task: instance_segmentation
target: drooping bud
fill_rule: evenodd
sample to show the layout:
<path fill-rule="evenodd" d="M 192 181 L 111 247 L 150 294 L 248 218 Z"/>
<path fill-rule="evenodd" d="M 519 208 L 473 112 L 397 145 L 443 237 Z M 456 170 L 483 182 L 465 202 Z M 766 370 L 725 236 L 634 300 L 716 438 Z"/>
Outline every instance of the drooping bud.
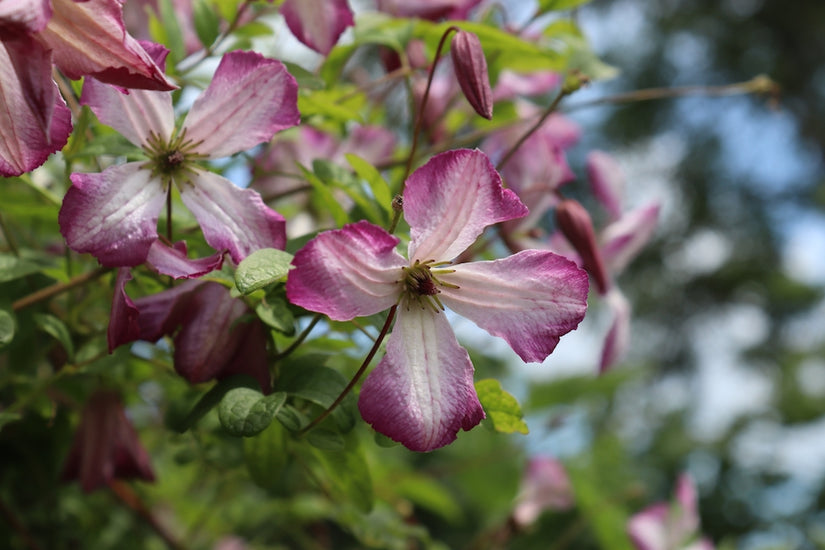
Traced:
<path fill-rule="evenodd" d="M 137 433 L 127 417 L 119 397 L 114 391 L 100 390 L 93 394 L 84 408 L 80 424 L 76 433 L 73 445 L 63 471 L 63 480 L 79 480 L 82 488 L 87 493 L 106 485 L 115 479 L 125 479 L 138 478 L 147 481 L 154 481 L 154 476 L 147 451 L 141 445 Z"/>
<path fill-rule="evenodd" d="M 556 208 L 556 221 L 560 230 L 581 257 L 584 269 L 593 277 L 599 293 L 603 295 L 608 291 L 610 284 L 596 240 L 592 222 L 589 214 L 583 206 L 575 200 L 565 199 Z"/>
<path fill-rule="evenodd" d="M 451 41 L 451 55 L 456 77 L 463 93 L 476 112 L 488 120 L 492 118 L 493 106 L 492 90 L 490 85 L 486 60 L 479 38 L 473 33 L 466 31 L 458 30 Z"/>

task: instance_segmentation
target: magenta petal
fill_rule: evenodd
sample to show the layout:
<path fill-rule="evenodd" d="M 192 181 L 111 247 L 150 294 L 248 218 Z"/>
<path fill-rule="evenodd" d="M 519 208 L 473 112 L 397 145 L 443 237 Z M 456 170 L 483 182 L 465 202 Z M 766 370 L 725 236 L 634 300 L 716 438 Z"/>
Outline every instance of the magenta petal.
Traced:
<path fill-rule="evenodd" d="M 555 349 L 560 337 L 578 326 L 585 314 L 588 288 L 587 274 L 568 259 L 548 251 L 526 250 L 501 260 L 469 263 L 454 266 L 455 272 L 444 277 L 445 282 L 458 285 L 458 289 L 442 288 L 441 299 L 445 306 L 473 321 L 491 334 L 504 338 L 524 361 L 541 362 Z"/>
<path fill-rule="evenodd" d="M 193 313 L 195 291 L 206 283 L 204 281 L 194 280 L 188 280 L 165 291 L 135 299 L 134 304 L 139 311 L 139 326 L 140 330 L 138 339 L 154 342 L 166 335 L 171 335 L 178 327 L 189 319 Z"/>
<path fill-rule="evenodd" d="M 297 83 L 280 61 L 265 58 L 254 52 L 235 51 L 224 55 L 209 86 L 194 103 L 184 122 L 187 138 L 197 144 L 195 151 L 216 158 L 228 156 L 248 149 L 271 139 L 275 133 L 298 124 L 300 117 L 297 107 Z"/>
<path fill-rule="evenodd" d="M 592 151 L 587 158 L 587 174 L 594 195 L 601 203 L 607 211 L 612 222 L 618 219 L 622 216 L 622 199 L 625 184 L 622 170 L 614 158 L 606 153 L 599 151 Z"/>
<path fill-rule="evenodd" d="M 430 451 L 455 441 L 459 429 L 470 430 L 485 417 L 473 385 L 473 367 L 466 350 L 459 345 L 444 314 L 417 307 L 406 308 L 400 307 L 395 325 L 387 343 L 387 353 L 364 383 L 360 392 L 359 406 L 362 416 L 377 431 L 415 451 Z"/>
<path fill-rule="evenodd" d="M 61 149 L 65 144 L 72 129 L 70 113 L 51 78 L 52 65 L 49 53 L 32 40 L 22 39 L 8 42 L 0 42 L 0 176 L 15 176 L 31 170 L 43 164 L 50 154 Z"/>
<path fill-rule="evenodd" d="M 157 238 L 157 219 L 166 197 L 160 181 L 152 177 L 150 171 L 142 169 L 140 163 L 128 163 L 124 165 L 110 167 L 101 173 L 75 173 L 70 177 L 73 184 L 65 195 L 58 219 L 62 233 L 70 248 L 78 252 L 88 252 L 97 258 L 102 265 L 112 267 L 134 266 L 144 262 L 150 247 Z"/>
<path fill-rule="evenodd" d="M 154 90 L 171 90 L 176 88 L 138 42 L 125 31 L 122 15 L 122 2 L 118 0 L 89 0 L 81 2 L 70 0 L 52 0 L 53 14 L 47 26 L 37 35 L 39 40 L 52 50 L 55 64 L 71 79 L 78 79 L 86 74 L 104 82 L 130 88 L 138 88 Z"/>
<path fill-rule="evenodd" d="M 181 241 L 170 247 L 156 240 L 150 248 L 146 260 L 148 264 L 161 274 L 170 276 L 176 279 L 183 279 L 196 278 L 221 268 L 224 256 L 222 251 L 207 257 L 196 259 L 188 259 L 185 242 Z"/>
<path fill-rule="evenodd" d="M 524 216 L 529 212 L 513 192 L 502 188 L 501 178 L 485 154 L 478 150 L 461 149 L 446 152 L 435 156 L 411 175 L 407 180 L 404 193 L 404 215 L 411 228 L 411 241 L 409 247 L 409 260 L 450 260 L 456 257 L 474 242 L 488 225 Z"/>
<path fill-rule="evenodd" d="M 174 114 L 171 93 L 142 90 L 121 90 L 91 78 L 84 81 L 81 103 L 90 107 L 101 122 L 115 129 L 135 145 L 145 146 L 150 135 L 154 133 L 161 138 L 168 139 L 171 135 L 174 128 Z"/>
<path fill-rule="evenodd" d="M 627 300 L 615 286 L 604 296 L 614 316 L 613 321 L 604 343 L 600 363 L 600 373 L 604 373 L 624 356 L 629 344 L 630 334 L 631 306 Z"/>
<path fill-rule="evenodd" d="M 310 48 L 324 55 L 330 52 L 346 28 L 354 24 L 353 14 L 348 5 L 347 0 L 286 0 L 281 7 L 281 12 L 288 27 L 298 40 Z"/>
<path fill-rule="evenodd" d="M 381 228 L 365 221 L 360 221 L 337 230 L 323 232 L 309 242 L 296 253 L 292 263 L 295 267 L 289 274 L 286 286 L 287 296 L 292 303 L 313 311 L 324 313 L 334 320 L 343 321 L 374 314 L 389 308 L 397 301 L 401 291 L 399 284 L 406 261 L 395 249 L 399 241 Z"/>
<path fill-rule="evenodd" d="M 4 41 L 16 39 L 32 33 L 38 32 L 44 28 L 50 19 L 52 12 L 50 0 L 2 0 L 0 4 L 0 34 Z"/>
<path fill-rule="evenodd" d="M 664 503 L 654 505 L 631 517 L 627 525 L 627 532 L 635 547 L 639 550 L 670 550 L 667 524 L 668 506 Z"/>
<path fill-rule="evenodd" d="M 660 206 L 656 203 L 645 206 L 625 214 L 618 220 L 604 228 L 600 236 L 603 258 L 609 271 L 615 275 L 621 272 L 649 241 L 657 226 Z"/>
<path fill-rule="evenodd" d="M 141 336 L 138 321 L 139 312 L 134 303 L 125 292 L 125 285 L 132 277 L 128 268 L 120 268 L 117 275 L 107 335 L 109 353 L 122 344 L 137 340 Z"/>
<path fill-rule="evenodd" d="M 207 243 L 218 251 L 228 250 L 233 261 L 237 263 L 256 250 L 264 248 L 275 248 L 283 250 L 286 240 L 284 219 L 280 214 L 266 206 L 258 193 L 252 190 L 239 188 L 230 181 L 216 174 L 198 169 L 191 182 L 179 186 L 181 199 L 198 220 Z"/>

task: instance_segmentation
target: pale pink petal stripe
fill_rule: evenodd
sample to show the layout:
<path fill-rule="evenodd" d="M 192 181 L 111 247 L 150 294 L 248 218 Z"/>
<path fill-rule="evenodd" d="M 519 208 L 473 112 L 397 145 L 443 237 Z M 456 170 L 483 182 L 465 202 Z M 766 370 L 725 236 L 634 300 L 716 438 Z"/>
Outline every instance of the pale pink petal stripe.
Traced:
<path fill-rule="evenodd" d="M 616 160 L 610 155 L 601 151 L 593 151 L 588 155 L 586 164 L 588 177 L 594 196 L 599 200 L 609 214 L 611 222 L 618 220 L 622 214 L 622 198 L 624 193 L 625 181 L 621 168 Z"/>
<path fill-rule="evenodd" d="M 401 306 L 392 332 L 387 343 L 387 353 L 362 386 L 359 401 L 359 408 L 363 418 L 379 432 L 415 451 L 430 451 L 455 441 L 459 429 L 470 430 L 485 417 L 473 385 L 473 367 L 466 350 L 459 345 L 444 314 L 413 306 L 409 310 Z"/>
<path fill-rule="evenodd" d="M 196 168 L 196 173 L 191 182 L 179 185 L 181 199 L 198 221 L 207 243 L 218 251 L 228 250 L 233 261 L 237 263 L 256 250 L 264 248 L 284 248 L 286 240 L 284 217 L 264 204 L 259 194 L 252 190 L 239 188 L 222 176 Z"/>
<path fill-rule="evenodd" d="M 197 144 L 196 151 L 214 158 L 225 157 L 248 149 L 271 139 L 276 132 L 298 124 L 300 117 L 297 108 L 297 83 L 280 61 L 268 59 L 255 52 L 234 51 L 224 55 L 209 86 L 193 105 L 183 125 L 186 129 L 188 138 Z"/>
<path fill-rule="evenodd" d="M 146 146 L 148 139 L 152 133 L 167 141 L 174 130 L 174 113 L 171 93 L 167 92 L 140 90 L 122 90 L 88 77 L 84 82 L 81 103 L 90 107 L 101 122 L 115 129 L 135 145 Z"/>
<path fill-rule="evenodd" d="M 670 550 L 668 543 L 667 518 L 669 511 L 668 505 L 664 503 L 654 505 L 631 517 L 627 525 L 627 531 L 630 538 L 637 550 Z"/>
<path fill-rule="evenodd" d="M 588 286 L 587 275 L 571 261 L 552 252 L 533 250 L 526 250 L 501 260 L 468 263 L 454 266 L 455 273 L 443 277 L 443 281 L 458 285 L 458 289 L 442 288 L 441 300 L 445 306 L 473 321 L 491 334 L 504 338 L 523 360 L 529 362 L 542 362 L 554 349 L 562 335 L 576 328 L 585 315 Z"/>
<path fill-rule="evenodd" d="M 419 168 L 407 179 L 404 195 L 404 215 L 411 228 L 411 241 L 409 247 L 409 260 L 450 260 L 456 257 L 474 242 L 488 225 L 524 216 L 529 212 L 513 192 L 502 188 L 501 179 L 486 155 L 478 150 L 461 149 L 441 153 Z"/>
<path fill-rule="evenodd" d="M 600 236 L 602 256 L 609 272 L 615 275 L 621 273 L 631 260 L 636 257 L 641 250 L 648 242 L 656 229 L 660 205 L 656 203 L 641 207 L 624 215 L 618 220 L 605 227 Z"/>
<path fill-rule="evenodd" d="M 53 51 L 54 61 L 64 74 L 73 80 L 85 75 L 92 76 L 101 81 L 125 87 L 158 90 L 171 90 L 177 88 L 135 39 L 126 32 L 122 16 L 122 2 L 118 0 L 91 0 L 80 2 L 72 0 L 52 0 L 53 14 L 47 26 L 36 37 Z"/>
<path fill-rule="evenodd" d="M 353 14 L 348 5 L 347 0 L 286 0 L 280 9 L 288 27 L 298 40 L 310 48 L 324 55 L 330 52 L 346 28 L 354 24 Z"/>
<path fill-rule="evenodd" d="M 48 156 L 64 146 L 72 129 L 70 113 L 51 78 L 51 62 L 49 53 L 33 41 L 23 38 L 10 42 L 0 42 L 0 176 L 15 176 L 34 169 L 44 163 Z"/>
<path fill-rule="evenodd" d="M 167 196 L 159 179 L 153 178 L 150 172 L 141 168 L 141 163 L 134 162 L 108 168 L 101 173 L 74 173 L 70 177 L 73 184 L 66 193 L 59 215 L 60 229 L 70 248 L 78 252 L 88 252 L 97 258 L 102 265 L 112 267 L 134 266 L 144 262 L 150 247 L 157 238 L 157 219 Z"/>
<path fill-rule="evenodd" d="M 401 289 L 402 267 L 408 263 L 395 249 L 398 239 L 379 227 L 363 220 L 336 230 L 322 232 L 296 253 L 292 263 L 296 267 L 289 273 L 286 289 L 290 302 L 310 310 L 324 313 L 334 320 L 343 321 L 374 314 L 389 308 L 398 300 Z"/>

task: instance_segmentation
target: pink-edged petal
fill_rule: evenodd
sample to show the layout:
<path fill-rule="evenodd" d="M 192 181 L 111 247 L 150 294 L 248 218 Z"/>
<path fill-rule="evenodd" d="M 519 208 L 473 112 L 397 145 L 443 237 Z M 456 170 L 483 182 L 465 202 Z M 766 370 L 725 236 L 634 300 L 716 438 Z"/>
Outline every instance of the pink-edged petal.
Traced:
<path fill-rule="evenodd" d="M 617 161 L 609 154 L 599 151 L 593 151 L 588 155 L 586 164 L 588 177 L 594 196 L 599 200 L 609 214 L 611 222 L 618 220 L 622 214 L 622 200 L 625 184 L 623 172 Z"/>
<path fill-rule="evenodd" d="M 65 144 L 72 129 L 70 113 L 51 78 L 51 62 L 49 53 L 32 40 L 24 37 L 18 40 L 0 43 L 0 176 L 15 176 L 31 170 L 43 164 L 50 154 L 61 149 Z"/>
<path fill-rule="evenodd" d="M 181 241 L 170 247 L 156 240 L 149 249 L 146 260 L 149 265 L 160 274 L 167 275 L 177 279 L 185 279 L 196 278 L 221 268 L 223 262 L 224 254 L 220 252 L 207 257 L 195 259 L 188 259 L 185 241 Z"/>
<path fill-rule="evenodd" d="M 208 244 L 218 251 L 227 250 L 236 264 L 256 250 L 264 248 L 275 248 L 283 250 L 286 242 L 284 217 L 264 204 L 259 194 L 252 190 L 239 188 L 230 181 L 219 175 L 197 169 L 192 181 L 179 186 L 181 199 L 198 221 Z"/>
<path fill-rule="evenodd" d="M 692 534 L 698 530 L 700 523 L 697 505 L 697 493 L 691 477 L 685 473 L 681 473 L 678 478 L 675 490 L 675 495 L 679 513 L 675 519 L 676 529 L 684 534 L 684 538 L 688 538 Z"/>
<path fill-rule="evenodd" d="M 129 268 L 120 268 L 117 273 L 110 317 L 107 333 L 108 348 L 110 354 L 116 348 L 123 344 L 137 340 L 140 336 L 140 328 L 138 322 L 139 311 L 125 291 L 125 285 L 132 277 Z"/>
<path fill-rule="evenodd" d="M 38 32 L 44 28 L 51 17 L 52 12 L 50 0 L 2 0 L 0 4 L 0 36 L 6 41 L 19 38 L 28 34 Z"/>
<path fill-rule="evenodd" d="M 52 0 L 53 14 L 47 26 L 37 35 L 39 40 L 52 50 L 55 64 L 71 79 L 78 79 L 86 74 L 104 82 L 129 88 L 138 88 L 154 90 L 171 90 L 176 88 L 152 58 L 137 41 L 126 32 L 122 16 L 122 3 L 118 0 L 88 0 L 81 2 L 70 0 Z"/>
<path fill-rule="evenodd" d="M 627 525 L 627 531 L 630 538 L 637 550 L 670 550 L 668 544 L 667 519 L 669 511 L 668 505 L 664 503 L 654 505 L 631 517 Z"/>
<path fill-rule="evenodd" d="M 184 123 L 187 138 L 198 144 L 194 151 L 215 158 L 228 156 L 248 149 L 271 139 L 275 133 L 298 124 L 300 117 L 297 107 L 297 83 L 280 61 L 266 58 L 255 52 L 235 51 L 224 55 L 209 86 L 194 103 Z"/>
<path fill-rule="evenodd" d="M 166 92 L 139 90 L 123 90 L 103 83 L 92 78 L 87 78 L 84 82 L 81 103 L 90 107 L 101 122 L 115 129 L 135 145 L 146 146 L 148 138 L 153 133 L 164 139 L 170 137 L 174 128 L 174 113 L 171 93 Z"/>
<path fill-rule="evenodd" d="M 487 156 L 479 150 L 462 149 L 450 151 L 434 156 L 431 160 L 411 174 L 407 180 L 404 195 L 404 215 L 411 228 L 411 241 L 409 247 L 409 260 L 449 260 L 455 258 L 475 241 L 487 226 L 498 222 L 525 216 L 529 212 L 513 192 L 502 187 L 501 179 Z"/>
<path fill-rule="evenodd" d="M 602 251 L 602 257 L 606 264 L 608 270 L 615 275 L 621 272 L 649 241 L 656 228 L 660 207 L 658 203 L 645 206 L 625 214 L 617 221 L 605 227 L 600 236 Z"/>
<path fill-rule="evenodd" d="M 622 293 L 614 286 L 605 296 L 608 305 L 613 313 L 613 320 L 605 340 L 602 350 L 599 373 L 604 373 L 620 360 L 625 354 L 629 344 L 630 334 L 631 306 Z"/>
<path fill-rule="evenodd" d="M 102 265 L 112 267 L 134 266 L 144 262 L 150 247 L 157 238 L 157 220 L 166 197 L 161 181 L 152 177 L 150 171 L 141 168 L 141 163 L 128 163 L 124 165 L 110 167 L 101 173 L 76 173 L 69 176 L 73 184 L 65 195 L 58 219 L 61 231 L 70 248 L 81 253 L 88 252 L 97 258 Z"/>
<path fill-rule="evenodd" d="M 286 0 L 280 10 L 288 27 L 298 40 L 310 48 L 324 55 L 330 52 L 346 28 L 354 25 L 353 13 L 349 7 L 347 0 Z"/>
<path fill-rule="evenodd" d="M 466 18 L 469 13 L 482 0 L 417 0 L 413 2 L 409 0 L 378 0 L 377 5 L 379 10 L 400 17 L 418 17 L 433 20 L 444 18 L 454 20 L 461 20 Z"/>
<path fill-rule="evenodd" d="M 356 317 L 371 315 L 389 308 L 397 301 L 401 290 L 402 267 L 408 263 L 395 249 L 399 240 L 381 228 L 365 221 L 345 225 L 342 229 L 323 232 L 310 241 L 296 253 L 292 263 L 295 268 L 289 272 L 286 286 L 287 298 L 293 303 L 311 311 L 321 312 L 338 321 L 350 320 Z"/>
<path fill-rule="evenodd" d="M 359 399 L 359 408 L 363 418 L 379 432 L 415 451 L 430 451 L 455 441 L 459 429 L 470 430 L 485 417 L 473 385 L 473 367 L 466 350 L 459 345 L 444 314 L 413 306 L 409 310 L 401 306 L 396 321 L 387 343 L 387 353 L 363 384 Z"/>
<path fill-rule="evenodd" d="M 468 263 L 454 266 L 455 272 L 443 277 L 444 282 L 457 285 L 457 289 L 441 287 L 440 299 L 445 306 L 473 321 L 491 334 L 503 338 L 525 362 L 542 362 L 554 349 L 562 335 L 576 328 L 585 315 L 588 286 L 587 275 L 570 260 L 548 251 L 526 250 L 501 260 Z"/>

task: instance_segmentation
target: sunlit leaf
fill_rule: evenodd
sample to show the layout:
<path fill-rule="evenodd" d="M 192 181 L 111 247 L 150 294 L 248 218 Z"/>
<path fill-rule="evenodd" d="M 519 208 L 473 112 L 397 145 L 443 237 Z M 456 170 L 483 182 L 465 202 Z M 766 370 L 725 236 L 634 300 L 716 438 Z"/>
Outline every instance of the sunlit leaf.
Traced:
<path fill-rule="evenodd" d="M 242 294 L 247 295 L 257 290 L 285 279 L 289 271 L 292 255 L 282 250 L 269 248 L 257 250 L 242 260 L 238 266 L 235 275 L 235 282 L 238 289 Z"/>
<path fill-rule="evenodd" d="M 520 405 L 514 396 L 503 390 L 498 380 L 492 379 L 485 379 L 476 382 L 475 387 L 480 401 L 495 430 L 502 433 L 519 433 L 526 434 L 529 430 L 523 419 L 523 415 Z"/>

